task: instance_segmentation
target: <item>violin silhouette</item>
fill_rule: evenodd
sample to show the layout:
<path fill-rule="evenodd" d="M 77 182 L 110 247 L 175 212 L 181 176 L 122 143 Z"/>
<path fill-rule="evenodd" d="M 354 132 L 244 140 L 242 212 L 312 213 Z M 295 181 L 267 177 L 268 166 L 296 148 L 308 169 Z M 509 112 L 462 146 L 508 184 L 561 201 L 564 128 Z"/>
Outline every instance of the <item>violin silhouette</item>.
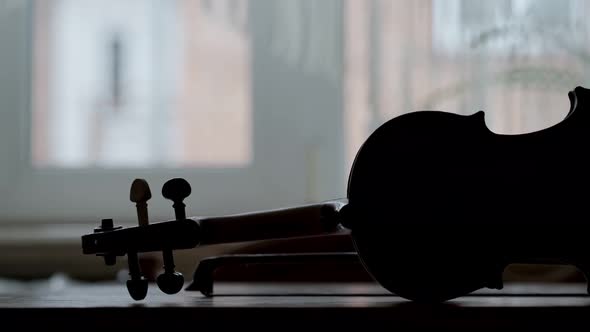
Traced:
<path fill-rule="evenodd" d="M 349 175 L 347 199 L 292 208 L 221 217 L 185 217 L 183 199 L 190 194 L 190 186 L 183 179 L 173 179 L 163 187 L 163 196 L 174 201 L 176 220 L 117 229 L 109 220 L 93 233 L 82 236 L 83 253 L 104 256 L 109 265 L 116 256 L 128 255 L 131 278 L 127 287 L 134 299 L 143 299 L 147 286 L 137 266 L 137 252 L 164 251 L 165 274 L 157 284 L 167 293 L 179 292 L 184 280 L 173 271 L 172 250 L 186 249 L 205 244 L 292 237 L 333 232 L 343 227 L 349 229 L 360 260 L 371 276 L 389 291 L 410 300 L 432 302 L 444 301 L 465 295 L 482 288 L 502 288 L 502 272 L 508 264 L 518 263 L 570 264 L 580 269 L 588 280 L 590 269 L 590 253 L 586 229 L 590 213 L 585 193 L 590 187 L 590 168 L 585 149 L 590 133 L 590 90 L 578 87 L 568 93 L 571 106 L 567 115 L 561 122 L 540 131 L 517 135 L 494 134 L 487 128 L 483 110 L 468 116 L 438 111 L 418 111 L 393 118 L 375 130 L 359 149 Z"/>

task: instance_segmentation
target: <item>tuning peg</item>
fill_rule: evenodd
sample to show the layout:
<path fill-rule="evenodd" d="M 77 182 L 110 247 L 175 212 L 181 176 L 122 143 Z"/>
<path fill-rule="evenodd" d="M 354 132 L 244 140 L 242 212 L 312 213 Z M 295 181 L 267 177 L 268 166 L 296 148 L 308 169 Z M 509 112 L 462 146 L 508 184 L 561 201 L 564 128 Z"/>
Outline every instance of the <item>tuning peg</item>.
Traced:
<path fill-rule="evenodd" d="M 141 300 L 146 297 L 148 288 L 148 281 L 143 276 L 140 269 L 137 251 L 128 251 L 128 260 L 130 280 L 126 283 L 128 291 L 131 297 L 136 300 Z M 147 206 L 147 202 L 151 197 L 151 192 L 147 181 L 143 179 L 135 179 L 132 184 L 130 190 L 130 200 L 136 204 L 136 205 L 139 226 L 147 226 L 149 222 Z"/>
<path fill-rule="evenodd" d="M 148 288 L 148 281 L 143 277 L 140 269 L 138 257 L 137 252 L 131 251 L 128 254 L 128 260 L 130 280 L 128 280 L 126 284 L 128 291 L 130 295 L 133 299 L 138 301 L 143 299 L 146 297 Z"/>
<path fill-rule="evenodd" d="M 175 178 L 168 181 L 163 185 L 162 190 L 162 194 L 164 198 L 174 201 L 173 207 L 175 211 L 175 216 L 177 220 L 182 220 L 186 219 L 185 206 L 183 200 L 191 194 L 191 187 L 189 183 L 184 179 L 180 178 Z"/>
<path fill-rule="evenodd" d="M 182 201 L 191 194 L 191 189 L 190 184 L 185 180 L 181 178 L 174 178 L 165 183 L 162 188 L 162 194 L 165 198 L 173 201 L 173 207 L 175 211 L 175 219 L 181 221 L 186 219 L 185 205 Z M 164 293 L 171 294 L 177 293 L 182 289 L 184 282 L 184 278 L 182 274 L 175 271 L 175 267 L 172 250 L 166 249 L 163 252 L 164 272 L 157 277 L 157 282 L 158 286 Z"/>
<path fill-rule="evenodd" d="M 136 204 L 137 214 L 138 218 L 138 222 L 140 226 L 145 226 L 149 224 L 148 212 L 147 207 L 147 201 L 152 198 L 150 189 L 148 184 L 146 180 L 142 179 L 135 179 L 131 185 L 130 194 L 130 200 Z"/>
<path fill-rule="evenodd" d="M 164 273 L 160 274 L 157 278 L 157 282 L 158 286 L 164 293 L 169 294 L 174 294 L 179 292 L 182 288 L 184 283 L 184 279 L 183 275 L 179 272 L 175 272 L 175 268 L 172 251 L 170 250 L 164 250 L 163 253 L 164 269 Z"/>
<path fill-rule="evenodd" d="M 94 233 L 99 233 L 111 231 L 115 230 L 120 229 L 123 227 L 121 226 L 114 226 L 114 222 L 113 219 L 102 219 L 101 221 L 101 225 L 98 227 L 94 229 Z M 102 254 L 98 254 L 98 256 L 103 256 L 105 263 L 107 266 L 111 266 L 116 264 L 116 255 L 111 253 L 106 253 Z"/>

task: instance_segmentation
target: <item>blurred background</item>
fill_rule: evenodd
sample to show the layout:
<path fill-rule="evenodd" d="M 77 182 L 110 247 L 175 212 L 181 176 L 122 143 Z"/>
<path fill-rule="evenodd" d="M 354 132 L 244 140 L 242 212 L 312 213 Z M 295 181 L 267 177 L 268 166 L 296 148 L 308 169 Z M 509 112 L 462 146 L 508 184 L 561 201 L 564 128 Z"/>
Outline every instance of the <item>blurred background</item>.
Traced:
<path fill-rule="evenodd" d="M 0 277 L 42 278 L 58 273 L 86 279 L 110 278 L 118 270 L 104 267 L 99 258 L 82 256 L 80 236 L 92 231 L 102 218 L 113 218 L 118 225 L 130 226 L 136 223 L 135 207 L 129 200 L 129 186 L 134 178 L 146 178 L 155 196 L 148 202 L 152 221 L 174 218 L 171 204 L 160 196 L 161 185 L 171 177 L 184 177 L 192 184 L 193 192 L 186 202 L 188 215 L 220 215 L 317 202 L 346 196 L 346 180 L 356 151 L 372 131 L 387 120 L 407 112 L 432 109 L 467 115 L 484 109 L 488 127 L 496 133 L 515 134 L 543 129 L 561 121 L 569 109 L 568 92 L 577 86 L 590 86 L 590 3 L 582 0 L 499 0 L 493 1 L 439 0 L 0 0 Z M 179 253 L 179 269 L 189 276 L 200 257 L 239 250 L 243 244 L 191 250 Z M 568 278 L 571 268 L 542 270 L 545 278 Z M 513 269 L 525 277 L 532 269 Z"/>

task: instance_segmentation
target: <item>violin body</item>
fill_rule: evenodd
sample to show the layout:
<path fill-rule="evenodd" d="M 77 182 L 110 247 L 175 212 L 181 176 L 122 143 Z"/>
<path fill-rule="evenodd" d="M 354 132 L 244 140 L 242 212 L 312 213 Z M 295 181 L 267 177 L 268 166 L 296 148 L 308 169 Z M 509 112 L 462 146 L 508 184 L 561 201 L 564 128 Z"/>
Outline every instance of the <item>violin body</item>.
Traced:
<path fill-rule="evenodd" d="M 360 257 L 367 269 L 384 287 L 401 296 L 418 301 L 442 301 L 460 296 L 484 287 L 501 288 L 503 268 L 512 263 L 548 263 L 576 265 L 587 277 L 590 264 L 587 229 L 590 214 L 586 193 L 590 184 L 590 167 L 586 153 L 590 136 L 590 91 L 579 87 L 569 93 L 571 110 L 560 123 L 540 131 L 517 135 L 502 135 L 491 132 L 486 126 L 484 111 L 467 116 L 435 111 L 409 113 L 390 120 L 375 131 L 359 150 L 350 174 L 348 190 L 349 203 L 342 211 L 350 222 L 353 238 Z"/>

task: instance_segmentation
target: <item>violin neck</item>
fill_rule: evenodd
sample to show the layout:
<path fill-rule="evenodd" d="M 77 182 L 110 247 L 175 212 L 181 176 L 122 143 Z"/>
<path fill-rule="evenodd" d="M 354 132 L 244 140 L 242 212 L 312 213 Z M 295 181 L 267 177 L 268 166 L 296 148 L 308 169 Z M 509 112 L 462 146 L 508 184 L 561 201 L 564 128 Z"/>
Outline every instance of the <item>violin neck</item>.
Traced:
<path fill-rule="evenodd" d="M 122 256 L 129 252 L 145 252 L 194 248 L 199 245 L 203 245 L 250 241 L 318 235 L 338 231 L 340 223 L 339 210 L 345 203 L 338 201 L 289 208 L 220 217 L 203 218 L 199 217 L 188 218 L 184 220 L 176 220 L 89 234 L 82 237 L 84 254 L 111 254 Z"/>
<path fill-rule="evenodd" d="M 202 218 L 198 220 L 201 230 L 200 245 L 264 240 L 317 235 L 339 231 L 338 230 L 341 223 L 339 210 L 345 204 L 339 200 L 324 203 L 266 211 L 218 217 Z"/>

